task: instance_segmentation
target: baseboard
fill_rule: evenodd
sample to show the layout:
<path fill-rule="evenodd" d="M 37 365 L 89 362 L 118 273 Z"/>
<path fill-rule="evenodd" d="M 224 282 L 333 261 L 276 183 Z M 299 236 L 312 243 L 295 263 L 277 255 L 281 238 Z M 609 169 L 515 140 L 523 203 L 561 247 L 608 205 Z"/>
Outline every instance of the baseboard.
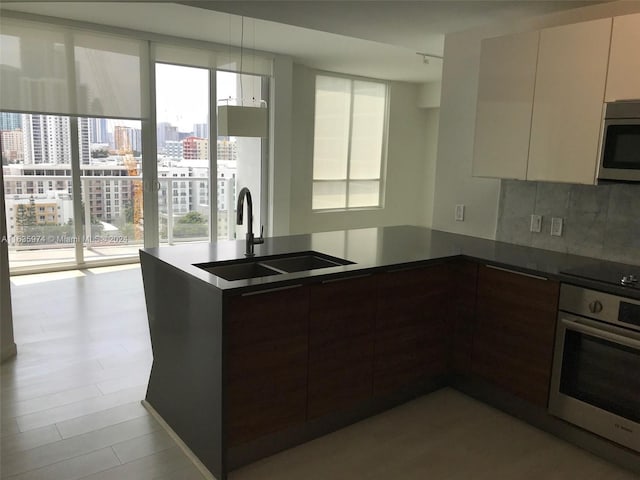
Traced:
<path fill-rule="evenodd" d="M 216 480 L 216 478 L 198 458 L 186 444 L 182 440 L 160 415 L 146 400 L 142 400 L 141 404 L 161 426 L 176 443 L 203 476 L 206 480 Z"/>
<path fill-rule="evenodd" d="M 8 360 L 16 356 L 17 354 L 17 347 L 15 343 L 16 342 L 10 342 L 12 343 L 6 345 L 2 345 L 2 348 L 0 352 L 0 363 L 3 363 Z"/>

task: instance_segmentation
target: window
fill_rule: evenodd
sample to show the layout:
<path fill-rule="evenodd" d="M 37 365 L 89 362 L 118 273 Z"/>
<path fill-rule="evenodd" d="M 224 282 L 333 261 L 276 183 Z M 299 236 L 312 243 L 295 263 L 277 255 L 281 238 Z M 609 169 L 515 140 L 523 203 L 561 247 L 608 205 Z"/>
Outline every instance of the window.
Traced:
<path fill-rule="evenodd" d="M 387 102 L 387 87 L 384 83 L 318 75 L 316 81 L 314 146 L 313 167 L 313 187 L 312 206 L 313 210 L 376 207 L 382 206 L 383 174 L 386 128 Z"/>

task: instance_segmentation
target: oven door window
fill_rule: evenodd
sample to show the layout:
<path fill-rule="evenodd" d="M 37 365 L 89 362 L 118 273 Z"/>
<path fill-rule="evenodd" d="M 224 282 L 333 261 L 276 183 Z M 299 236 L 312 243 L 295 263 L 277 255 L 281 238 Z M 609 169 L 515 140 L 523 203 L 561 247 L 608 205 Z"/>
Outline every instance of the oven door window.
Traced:
<path fill-rule="evenodd" d="M 636 422 L 640 422 L 640 351 L 606 340 L 567 329 L 565 335 L 560 391 L 564 394 Z"/>
<path fill-rule="evenodd" d="M 640 124 L 616 124 L 614 123 L 607 126 L 605 136 L 606 140 L 603 155 L 603 167 L 615 169 L 640 169 Z"/>

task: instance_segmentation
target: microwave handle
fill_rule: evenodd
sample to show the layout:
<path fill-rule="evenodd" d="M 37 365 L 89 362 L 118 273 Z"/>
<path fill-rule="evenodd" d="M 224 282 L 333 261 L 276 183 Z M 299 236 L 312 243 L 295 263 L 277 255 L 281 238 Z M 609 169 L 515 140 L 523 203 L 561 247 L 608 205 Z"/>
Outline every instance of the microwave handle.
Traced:
<path fill-rule="evenodd" d="M 640 350 L 640 340 L 638 340 L 604 330 L 585 325 L 576 321 L 563 318 L 560 320 L 566 328 L 571 330 L 590 335 L 635 349 Z"/>

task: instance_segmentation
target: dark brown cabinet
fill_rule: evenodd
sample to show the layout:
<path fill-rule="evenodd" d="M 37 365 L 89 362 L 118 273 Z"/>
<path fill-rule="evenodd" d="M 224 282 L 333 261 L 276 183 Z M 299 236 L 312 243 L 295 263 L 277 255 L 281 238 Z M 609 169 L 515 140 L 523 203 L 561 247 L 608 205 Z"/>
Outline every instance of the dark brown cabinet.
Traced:
<path fill-rule="evenodd" d="M 474 374 L 525 400 L 542 407 L 547 407 L 559 292 L 559 282 L 524 275 L 484 266 L 479 266 L 478 287 L 475 330 L 473 340 L 472 366 Z"/>
<path fill-rule="evenodd" d="M 474 262 L 463 260 L 459 260 L 451 263 L 452 286 L 451 293 L 452 304 L 449 329 L 450 335 L 450 370 L 453 375 L 467 375 L 471 373 L 474 326 L 475 325 L 478 264 Z"/>
<path fill-rule="evenodd" d="M 241 444 L 266 434 L 282 430 L 297 424 L 301 424 L 306 420 L 307 392 L 308 330 L 309 287 L 303 286 L 279 291 L 263 292 L 253 295 L 231 297 L 228 302 L 227 402 L 228 414 L 228 439 L 230 447 Z"/>
<path fill-rule="evenodd" d="M 352 407 L 372 396 L 373 374 L 374 333 L 376 309 L 377 276 L 343 279 L 310 286 L 309 333 L 308 413 L 308 418 L 313 418 Z"/>
<path fill-rule="evenodd" d="M 446 373 L 448 349 L 447 322 L 450 294 L 450 271 L 448 265 L 438 265 L 429 267 L 380 274 L 378 305 L 375 334 L 374 378 L 373 387 L 375 395 L 383 395 L 418 383 L 426 378 Z"/>

